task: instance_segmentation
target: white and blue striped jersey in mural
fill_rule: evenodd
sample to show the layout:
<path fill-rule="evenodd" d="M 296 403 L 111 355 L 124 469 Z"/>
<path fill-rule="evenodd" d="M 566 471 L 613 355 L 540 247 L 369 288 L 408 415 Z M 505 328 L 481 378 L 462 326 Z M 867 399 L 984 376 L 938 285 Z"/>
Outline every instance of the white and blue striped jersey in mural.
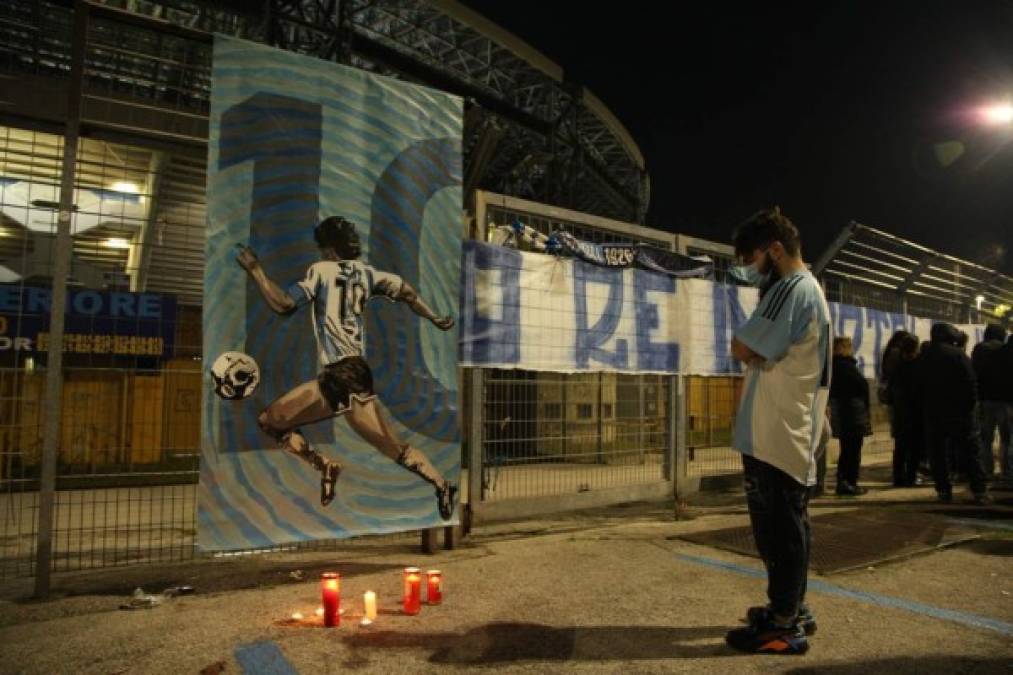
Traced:
<path fill-rule="evenodd" d="M 828 397 L 831 373 L 831 328 L 829 308 L 818 282 L 809 271 L 799 271 L 777 282 L 765 295 L 749 319 L 734 332 L 738 340 L 765 360 L 762 366 L 752 366 L 747 369 L 734 433 L 733 448 L 744 454 L 750 455 L 779 469 L 806 486 L 816 483 L 815 451 L 821 434 Z"/>
<path fill-rule="evenodd" d="M 347 357 L 363 355 L 364 331 L 362 314 L 366 301 L 378 296 L 394 302 L 402 288 L 403 280 L 397 275 L 377 270 L 359 261 L 327 261 L 316 262 L 308 268 L 305 278 L 290 285 L 287 292 L 299 308 L 312 302 L 312 319 L 318 350 L 320 366 L 326 366 Z"/>

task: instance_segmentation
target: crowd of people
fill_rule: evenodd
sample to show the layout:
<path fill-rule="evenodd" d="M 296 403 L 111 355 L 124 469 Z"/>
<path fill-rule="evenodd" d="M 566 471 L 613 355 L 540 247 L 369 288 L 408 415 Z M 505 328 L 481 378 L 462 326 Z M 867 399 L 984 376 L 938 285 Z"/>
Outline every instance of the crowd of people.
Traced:
<path fill-rule="evenodd" d="M 975 504 L 989 504 L 987 481 L 994 476 L 1013 481 L 1013 457 L 1010 453 L 1010 438 L 1013 427 L 1013 339 L 1001 325 L 990 324 L 969 358 L 966 353 L 968 335 L 949 323 L 934 324 L 929 341 L 921 342 L 911 331 L 896 331 L 884 349 L 876 396 L 888 408 L 893 446 L 893 484 L 896 488 L 921 486 L 924 481 L 920 474 L 931 477 L 941 502 L 952 502 L 954 476 L 967 478 Z M 870 389 L 854 357 L 851 338 L 839 337 L 833 340 L 833 364 L 827 425 L 840 444 L 836 489 L 837 496 L 859 496 L 867 491 L 858 484 L 864 438 L 872 435 Z M 826 445 L 831 433 L 825 431 L 819 447 L 817 483 L 814 494 L 823 495 L 826 469 Z M 1000 451 L 997 469 L 992 447 L 998 433 Z"/>

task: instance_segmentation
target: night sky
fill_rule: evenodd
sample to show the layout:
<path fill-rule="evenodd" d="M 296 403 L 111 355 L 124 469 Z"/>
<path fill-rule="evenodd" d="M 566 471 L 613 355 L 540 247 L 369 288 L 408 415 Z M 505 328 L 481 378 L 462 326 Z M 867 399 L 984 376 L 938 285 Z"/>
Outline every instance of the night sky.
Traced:
<path fill-rule="evenodd" d="M 1013 2 L 963 2 L 809 3 L 793 8 L 766 3 L 740 9 L 731 3 L 709 3 L 704 7 L 655 2 L 581 3 L 522 0 L 466 0 L 466 4 L 520 37 L 560 65 L 568 76 L 596 93 L 633 134 L 645 156 L 653 184 L 648 225 L 727 242 L 733 226 L 762 206 L 779 204 L 801 229 L 806 257 L 814 260 L 837 232 L 851 219 L 888 231 L 948 253 L 1013 272 L 1013 252 L 998 260 L 998 248 L 1013 249 L 1013 125 L 987 127 L 975 115 L 979 106 L 1013 98 Z"/>

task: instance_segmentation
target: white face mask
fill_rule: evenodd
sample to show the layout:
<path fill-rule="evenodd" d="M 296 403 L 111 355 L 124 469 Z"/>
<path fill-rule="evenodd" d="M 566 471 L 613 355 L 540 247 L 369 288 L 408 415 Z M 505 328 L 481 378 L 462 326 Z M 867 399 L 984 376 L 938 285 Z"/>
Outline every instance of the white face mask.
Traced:
<path fill-rule="evenodd" d="M 733 266 L 729 269 L 729 273 L 732 278 L 743 282 L 753 286 L 760 287 L 764 286 L 770 278 L 771 273 L 769 270 L 765 273 L 760 271 L 760 263 L 761 259 L 757 259 L 752 263 L 748 265 L 741 265 Z M 767 255 L 765 250 L 763 255 Z"/>

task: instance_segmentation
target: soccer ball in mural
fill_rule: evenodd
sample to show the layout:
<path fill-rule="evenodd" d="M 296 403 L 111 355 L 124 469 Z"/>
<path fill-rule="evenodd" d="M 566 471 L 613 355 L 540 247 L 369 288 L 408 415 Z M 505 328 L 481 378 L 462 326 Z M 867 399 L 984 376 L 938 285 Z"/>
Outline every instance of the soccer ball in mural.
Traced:
<path fill-rule="evenodd" d="M 256 389 L 260 380 L 260 368 L 256 361 L 250 356 L 241 352 L 230 351 L 222 354 L 215 360 L 211 368 L 211 375 L 215 385 L 214 390 L 219 397 L 226 400 L 240 400 L 249 397 Z"/>

